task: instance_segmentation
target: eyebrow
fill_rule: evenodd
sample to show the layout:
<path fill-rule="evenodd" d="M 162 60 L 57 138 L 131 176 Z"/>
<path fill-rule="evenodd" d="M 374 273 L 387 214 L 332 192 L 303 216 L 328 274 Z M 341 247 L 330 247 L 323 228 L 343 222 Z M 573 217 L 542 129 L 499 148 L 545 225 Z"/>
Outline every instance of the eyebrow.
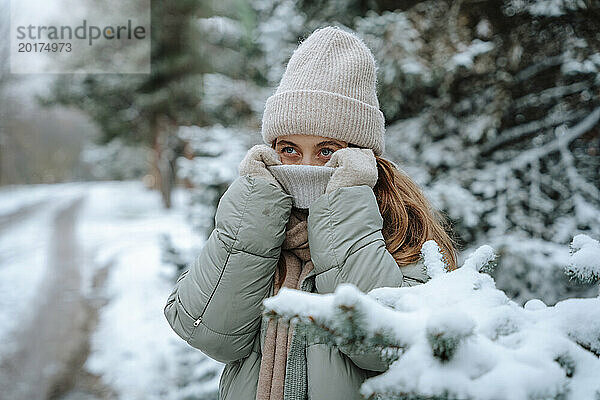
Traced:
<path fill-rule="evenodd" d="M 339 143 L 331 140 L 327 140 L 317 143 L 317 146 L 328 145 L 326 144 L 333 145 L 339 147 L 343 147 Z M 286 140 L 278 140 L 277 145 L 282 144 L 289 144 L 294 146 L 298 146 L 296 144 L 290 141 Z"/>

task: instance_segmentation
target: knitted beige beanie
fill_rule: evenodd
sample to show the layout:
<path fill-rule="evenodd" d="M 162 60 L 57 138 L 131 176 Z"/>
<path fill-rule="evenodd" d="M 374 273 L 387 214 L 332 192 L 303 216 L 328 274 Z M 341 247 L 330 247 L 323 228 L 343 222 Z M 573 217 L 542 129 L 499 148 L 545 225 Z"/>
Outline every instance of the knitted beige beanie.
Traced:
<path fill-rule="evenodd" d="M 270 146 L 277 136 L 293 134 L 302 134 L 329 137 L 372 149 L 375 155 L 381 155 L 384 151 L 385 118 L 380 110 L 376 92 L 376 62 L 370 50 L 360 38 L 337 27 L 328 26 L 316 30 L 300 44 L 291 57 L 276 92 L 267 99 L 262 120 L 262 134 L 264 142 Z"/>

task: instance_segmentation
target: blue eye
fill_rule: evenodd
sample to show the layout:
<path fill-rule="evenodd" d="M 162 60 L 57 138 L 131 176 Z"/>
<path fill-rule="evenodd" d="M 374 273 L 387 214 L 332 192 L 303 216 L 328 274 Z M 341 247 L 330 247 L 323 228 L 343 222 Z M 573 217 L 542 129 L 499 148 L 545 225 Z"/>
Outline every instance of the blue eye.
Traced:
<path fill-rule="evenodd" d="M 328 148 L 324 148 L 322 149 L 321 150 L 321 151 L 326 150 L 326 151 L 330 151 L 332 153 L 326 154 L 320 153 L 326 156 L 333 154 L 335 152 L 332 149 Z"/>
<path fill-rule="evenodd" d="M 292 147 L 288 146 L 285 147 L 284 147 L 280 150 L 283 152 L 291 154 L 291 152 L 285 150 L 290 149 L 293 151 L 295 150 Z"/>

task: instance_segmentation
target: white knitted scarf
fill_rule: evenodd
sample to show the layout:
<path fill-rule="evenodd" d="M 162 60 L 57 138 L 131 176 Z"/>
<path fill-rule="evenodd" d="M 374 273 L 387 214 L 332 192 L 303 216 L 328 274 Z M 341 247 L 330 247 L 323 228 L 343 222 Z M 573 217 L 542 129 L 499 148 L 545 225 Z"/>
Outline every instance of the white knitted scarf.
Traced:
<path fill-rule="evenodd" d="M 306 209 L 320 196 L 324 194 L 328 183 L 335 169 L 334 167 L 308 165 L 284 164 L 282 165 L 276 165 L 267 167 L 282 186 L 285 191 L 293 197 L 293 206 L 302 209 Z"/>

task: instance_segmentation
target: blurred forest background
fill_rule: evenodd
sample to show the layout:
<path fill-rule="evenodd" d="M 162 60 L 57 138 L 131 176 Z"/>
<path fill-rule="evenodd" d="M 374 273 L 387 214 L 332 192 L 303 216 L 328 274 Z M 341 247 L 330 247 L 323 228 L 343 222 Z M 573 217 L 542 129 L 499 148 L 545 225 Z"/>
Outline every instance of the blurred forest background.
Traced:
<path fill-rule="evenodd" d="M 260 123 L 265 101 L 277 86 L 294 48 L 317 28 L 332 24 L 357 33 L 371 47 L 378 64 L 378 95 L 386 120 L 386 157 L 399 164 L 420 185 L 436 207 L 446 212 L 463 256 L 484 243 L 494 247 L 500 256 L 494 274 L 498 287 L 519 304 L 536 297 L 551 305 L 566 297 L 598 295 L 597 285 L 574 284 L 563 275 L 567 245 L 578 232 L 600 239 L 600 1 L 590 0 L 418 1 L 359 0 L 181 0 L 169 2 L 152 1 L 152 71 L 150 75 L 102 74 L 28 75 L 8 74 L 8 57 L 0 56 L 0 181 L 3 198 L 24 185 L 95 181 L 138 181 L 157 195 L 164 213 L 178 207 L 183 221 L 200 239 L 213 230 L 214 214 L 220 196 L 237 176 L 237 165 L 249 147 L 261 142 Z M 202 248 L 202 239 L 183 247 L 169 234 L 161 235 L 161 263 L 172 266 L 169 285 Z M 198 395 L 198 389 L 189 389 L 193 377 L 176 385 Z M 209 398 L 214 395 L 215 381 L 200 391 Z M 1 31 L 8 32 L 7 18 L 2 17 Z M 6 40 L 0 52 L 8 52 Z"/>

